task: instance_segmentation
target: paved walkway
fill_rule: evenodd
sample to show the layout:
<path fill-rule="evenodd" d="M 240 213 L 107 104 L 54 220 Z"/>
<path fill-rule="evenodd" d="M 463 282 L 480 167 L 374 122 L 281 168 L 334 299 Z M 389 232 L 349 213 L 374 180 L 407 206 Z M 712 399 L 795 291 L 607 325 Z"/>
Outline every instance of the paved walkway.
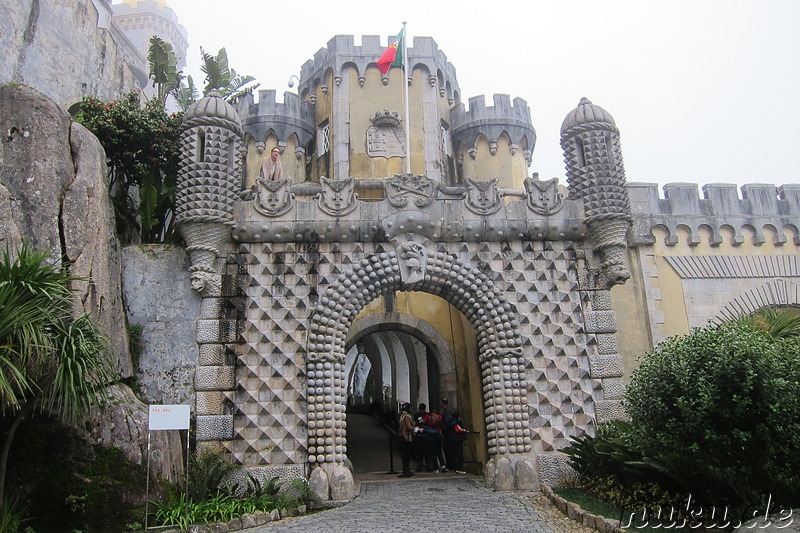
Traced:
<path fill-rule="evenodd" d="M 345 506 L 306 516 L 286 519 L 248 530 L 247 533 L 313 532 L 386 533 L 405 531 L 442 533 L 468 531 L 472 533 L 532 532 L 537 533 L 597 533 L 564 516 L 538 491 L 514 493 L 496 492 L 484 487 L 482 477 L 448 474 L 421 473 L 410 479 L 398 479 L 396 475 L 387 475 L 389 468 L 389 432 L 370 416 L 347 413 L 348 443 L 351 448 L 355 476 L 357 497 Z M 394 470 L 401 470 L 399 450 L 395 450 Z"/>
<path fill-rule="evenodd" d="M 474 533 L 489 532 L 496 533 L 515 532 L 555 533 L 535 510 L 527 498 L 513 493 L 493 492 L 469 477 L 427 478 L 362 483 L 360 495 L 345 506 L 248 530 L 252 533 L 302 532 L 307 533 L 345 532 L 350 533 L 382 533 L 416 531 L 426 532 L 468 531 Z"/>

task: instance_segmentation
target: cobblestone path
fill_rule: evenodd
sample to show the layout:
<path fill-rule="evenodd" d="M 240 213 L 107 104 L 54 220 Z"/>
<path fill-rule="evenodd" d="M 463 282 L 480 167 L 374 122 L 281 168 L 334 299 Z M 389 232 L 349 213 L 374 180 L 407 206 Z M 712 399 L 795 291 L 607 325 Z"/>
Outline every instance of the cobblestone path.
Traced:
<path fill-rule="evenodd" d="M 514 532 L 563 533 L 560 529 L 554 530 L 534 508 L 529 497 L 514 493 L 494 492 L 468 477 L 416 479 L 388 482 L 362 482 L 360 495 L 345 506 L 248 530 L 248 533 L 315 532 L 381 533 L 417 531 L 422 532 L 490 532 L 497 533 Z"/>

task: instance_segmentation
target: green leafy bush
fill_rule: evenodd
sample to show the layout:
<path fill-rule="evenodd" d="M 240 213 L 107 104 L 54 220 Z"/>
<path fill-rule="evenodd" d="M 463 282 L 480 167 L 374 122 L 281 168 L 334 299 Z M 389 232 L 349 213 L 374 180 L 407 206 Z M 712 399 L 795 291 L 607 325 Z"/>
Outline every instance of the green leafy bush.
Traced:
<path fill-rule="evenodd" d="M 191 525 L 199 525 L 217 522 L 227 522 L 244 514 L 258 511 L 269 512 L 275 509 L 295 509 L 303 502 L 310 500 L 311 491 L 306 480 L 297 480 L 287 485 L 282 482 L 276 477 L 266 480 L 262 480 L 248 473 L 244 482 L 238 485 L 233 481 L 236 473 L 241 467 L 227 461 L 221 453 L 209 451 L 190 458 L 189 469 L 189 500 L 187 505 L 183 484 L 169 484 L 164 487 L 165 497 L 163 502 L 154 502 L 155 510 L 152 517 L 157 526 L 177 526 L 185 530 Z"/>
<path fill-rule="evenodd" d="M 21 529 L 23 523 L 30 520 L 25 518 L 27 509 L 25 505 L 20 502 L 17 498 L 5 498 L 0 503 L 0 533 L 18 533 Z"/>
<path fill-rule="evenodd" d="M 225 483 L 232 473 L 241 468 L 228 460 L 220 452 L 206 451 L 197 456 L 190 456 L 188 473 L 189 483 L 189 501 L 198 502 L 210 499 L 216 496 L 220 491 L 229 492 L 233 490 Z"/>
<path fill-rule="evenodd" d="M 143 243 L 169 242 L 173 235 L 172 218 L 179 160 L 179 141 L 182 113 L 167 113 L 161 101 L 151 100 L 141 107 L 139 95 L 135 90 L 116 101 L 108 102 L 88 97 L 83 99 L 76 119 L 97 137 L 105 150 L 109 165 L 109 189 L 115 210 L 118 233 L 124 243 L 136 242 L 137 233 Z"/>
<path fill-rule="evenodd" d="M 707 501 L 728 501 L 736 505 L 755 500 L 760 492 L 770 492 L 794 503 L 800 502 L 800 340 L 797 336 L 775 339 L 762 330 L 739 322 L 694 330 L 690 335 L 674 338 L 658 345 L 633 374 L 625 396 L 625 406 L 632 420 L 630 444 L 644 456 L 655 458 L 676 485 Z"/>

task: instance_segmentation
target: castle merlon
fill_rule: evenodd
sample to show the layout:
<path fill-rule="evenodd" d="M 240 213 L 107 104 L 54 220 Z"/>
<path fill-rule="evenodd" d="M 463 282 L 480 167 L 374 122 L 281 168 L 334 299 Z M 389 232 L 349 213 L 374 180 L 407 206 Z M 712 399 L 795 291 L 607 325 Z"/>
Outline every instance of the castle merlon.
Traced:
<path fill-rule="evenodd" d="M 302 100 L 299 95 L 291 92 L 284 92 L 284 103 L 277 102 L 277 95 L 274 89 L 258 91 L 258 102 L 255 102 L 253 94 L 244 95 L 235 105 L 237 112 L 242 119 L 243 130 L 257 141 L 263 141 L 270 130 L 274 132 L 279 141 L 285 142 L 290 135 L 296 134 L 303 146 L 309 143 L 315 134 L 313 105 Z"/>
<path fill-rule="evenodd" d="M 702 225 L 712 230 L 711 243 L 720 244 L 719 228 L 730 225 L 738 233 L 743 226 L 751 226 L 755 232 L 755 244 L 764 243 L 763 228 L 770 225 L 779 231 L 776 244 L 786 242 L 781 231 L 786 225 L 797 229 L 800 218 L 800 186 L 788 185 L 777 187 L 771 184 L 749 184 L 741 187 L 741 198 L 736 184 L 715 183 L 703 185 L 701 197 L 697 183 L 671 183 L 664 185 L 664 199 L 659 197 L 658 185 L 653 183 L 628 183 L 632 214 L 634 218 L 633 244 L 653 243 L 652 229 L 656 226 L 665 226 L 671 234 L 667 244 L 677 244 L 675 236 L 678 226 L 687 227 L 691 233 L 689 242 L 700 242 L 696 232 Z"/>
<path fill-rule="evenodd" d="M 299 93 L 312 88 L 319 84 L 329 69 L 337 76 L 341 76 L 347 67 L 355 67 L 359 74 L 363 74 L 370 66 L 374 66 L 394 36 L 390 36 L 386 42 L 382 43 L 380 37 L 375 35 L 362 35 L 362 46 L 355 46 L 353 35 L 337 35 L 328 41 L 327 47 L 316 51 L 313 59 L 305 62 L 301 68 Z M 441 86 L 449 88 L 450 94 L 460 93 L 454 66 L 447 60 L 447 56 L 440 51 L 434 39 L 430 37 L 414 37 L 412 46 L 408 46 L 408 59 L 412 69 L 424 66 L 432 76 L 436 76 Z"/>
<path fill-rule="evenodd" d="M 498 137 L 504 133 L 508 135 L 512 143 L 518 144 L 525 138 L 527 150 L 532 150 L 535 145 L 536 135 L 531 119 L 530 108 L 524 99 L 517 97 L 512 100 L 508 94 L 493 94 L 493 106 L 486 106 L 485 95 L 480 95 L 469 98 L 469 107 L 465 108 L 463 103 L 456 105 L 451 111 L 452 131 L 455 143 L 461 142 L 468 147 L 474 147 L 478 137 L 482 135 L 491 141 L 496 141 Z"/>

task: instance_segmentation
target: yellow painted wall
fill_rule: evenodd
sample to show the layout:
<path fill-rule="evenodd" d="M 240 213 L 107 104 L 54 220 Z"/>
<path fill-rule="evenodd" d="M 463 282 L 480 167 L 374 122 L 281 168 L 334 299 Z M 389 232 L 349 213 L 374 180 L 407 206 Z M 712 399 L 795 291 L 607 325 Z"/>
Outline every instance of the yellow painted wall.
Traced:
<path fill-rule="evenodd" d="M 360 179 L 380 178 L 405 173 L 406 165 L 405 158 L 395 156 L 390 158 L 378 157 L 370 157 L 367 152 L 366 132 L 372 125 L 370 118 L 377 112 L 396 112 L 404 120 L 405 113 L 402 96 L 404 76 L 400 70 L 394 68 L 389 71 L 387 86 L 383 84 L 382 76 L 376 68 L 368 68 L 364 75 L 365 80 L 363 88 L 358 80 L 360 74 L 353 67 L 344 74 L 350 76 L 350 136 L 349 140 L 350 154 L 350 175 Z M 409 88 L 409 97 L 411 164 L 411 173 L 420 174 L 426 173 L 423 121 L 423 92 L 432 90 L 429 84 L 429 73 L 424 69 L 415 69 L 412 74 L 412 82 Z M 437 125 L 443 120 L 449 125 L 449 106 L 446 98 L 437 97 Z M 400 127 L 404 128 L 406 123 L 402 122 Z M 438 125 L 436 133 L 438 138 Z"/>
<path fill-rule="evenodd" d="M 649 328 L 649 315 L 645 298 L 643 272 L 635 249 L 628 249 L 626 256 L 626 264 L 632 276 L 625 284 L 616 286 L 611 289 L 613 307 L 618 323 L 618 330 L 617 339 L 620 353 L 623 358 L 625 373 L 623 378 L 626 383 L 629 379 L 631 370 L 637 367 L 640 357 L 652 347 L 652 339 Z"/>
<path fill-rule="evenodd" d="M 482 136 L 478 137 L 475 148 L 477 152 L 475 158 L 468 154 L 470 148 L 463 145 L 457 146 L 457 152 L 462 161 L 462 176 L 476 181 L 487 181 L 495 177 L 499 178 L 498 187 L 522 189 L 524 187 L 523 183 L 527 175 L 528 167 L 523 154 L 523 148 L 519 147 L 515 154 L 511 153 L 510 139 L 505 135 L 501 135 L 497 142 L 497 150 L 493 156 L 491 153 L 489 140 Z"/>
<path fill-rule="evenodd" d="M 754 228 L 745 226 L 736 229 L 725 225 L 719 231 L 722 242 L 712 246 L 710 228 L 702 226 L 696 230 L 694 238 L 697 242 L 691 242 L 690 229 L 680 225 L 675 232 L 678 242 L 673 245 L 666 244 L 670 233 L 666 227 L 658 226 L 652 230 L 656 242 L 651 246 L 642 245 L 628 250 L 627 259 L 633 277 L 624 285 L 615 287 L 611 291 L 619 325 L 617 335 L 620 351 L 624 360 L 626 381 L 637 364 L 640 358 L 651 349 L 654 342 L 661 338 L 687 334 L 691 328 L 686 303 L 690 297 L 702 298 L 703 295 L 687 295 L 683 281 L 667 261 L 667 257 L 688 256 L 729 256 L 794 255 L 800 254 L 800 246 L 794 243 L 797 236 L 791 226 L 778 229 L 768 225 L 761 229 L 766 241 L 758 245 L 755 238 L 756 232 Z M 784 244 L 775 244 L 775 238 L 779 231 L 787 238 Z M 734 239 L 737 229 L 744 241 L 740 244 L 735 244 Z M 754 286 L 763 283 L 763 277 L 750 280 Z M 738 286 L 739 282 L 732 279 L 730 284 Z M 647 297 L 651 298 L 649 310 L 647 303 Z M 649 316 L 651 309 L 655 317 Z"/>
<path fill-rule="evenodd" d="M 248 136 L 246 146 L 247 150 L 245 160 L 245 187 L 249 187 L 256 183 L 256 179 L 259 175 L 261 167 L 261 162 L 264 157 L 269 157 L 273 148 L 278 145 L 278 140 L 274 134 L 270 132 L 264 141 L 265 147 L 261 154 L 256 147 L 256 140 Z M 289 177 L 293 178 L 293 183 L 302 183 L 305 179 L 305 157 L 297 158 L 295 153 L 298 143 L 296 135 L 291 135 L 287 141 L 285 148 L 280 157 L 284 177 Z"/>
<path fill-rule="evenodd" d="M 366 132 L 372 125 L 370 118 L 377 112 L 389 111 L 396 112 L 402 117 L 404 113 L 402 98 L 401 71 L 397 69 L 390 69 L 388 85 L 384 86 L 381 80 L 381 73 L 375 68 L 368 68 L 364 74 L 365 82 L 363 88 L 358 81 L 359 74 L 355 68 L 350 68 L 345 75 L 350 75 L 350 174 L 357 178 L 372 178 L 385 177 L 404 172 L 405 160 L 399 157 L 386 158 L 380 157 L 372 158 L 367 155 Z"/>

